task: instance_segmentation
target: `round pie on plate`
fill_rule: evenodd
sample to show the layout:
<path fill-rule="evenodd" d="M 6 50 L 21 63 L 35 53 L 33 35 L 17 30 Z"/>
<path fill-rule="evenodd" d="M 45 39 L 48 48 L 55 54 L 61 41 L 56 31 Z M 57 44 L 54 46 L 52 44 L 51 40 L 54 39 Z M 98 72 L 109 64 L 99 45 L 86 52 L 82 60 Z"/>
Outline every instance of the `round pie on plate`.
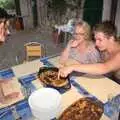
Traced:
<path fill-rule="evenodd" d="M 58 68 L 54 67 L 44 67 L 40 68 L 40 69 L 38 73 L 38 77 L 39 79 L 43 84 L 55 87 L 61 87 L 66 86 L 69 82 L 69 78 L 68 77 L 66 78 L 61 78 L 61 76 L 58 80 Z"/>

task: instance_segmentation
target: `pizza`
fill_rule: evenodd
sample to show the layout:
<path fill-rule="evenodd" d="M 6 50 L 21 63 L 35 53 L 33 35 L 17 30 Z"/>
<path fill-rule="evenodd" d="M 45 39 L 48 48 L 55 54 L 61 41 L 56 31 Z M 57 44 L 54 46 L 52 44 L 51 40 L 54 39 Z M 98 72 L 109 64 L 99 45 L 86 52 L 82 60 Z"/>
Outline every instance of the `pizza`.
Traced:
<path fill-rule="evenodd" d="M 103 112 L 103 107 L 99 105 L 99 104 L 94 101 L 93 101 L 89 98 L 82 98 L 80 99 L 67 108 L 62 114 L 59 118 L 58 120 L 100 120 L 101 117 Z"/>
<path fill-rule="evenodd" d="M 65 86 L 69 83 L 68 78 L 64 78 L 60 77 L 58 80 L 58 68 L 52 67 L 48 68 L 50 67 L 46 68 L 48 67 L 44 67 L 40 69 L 38 75 L 39 80 L 44 84 L 47 85 L 55 87 L 61 87 Z"/>

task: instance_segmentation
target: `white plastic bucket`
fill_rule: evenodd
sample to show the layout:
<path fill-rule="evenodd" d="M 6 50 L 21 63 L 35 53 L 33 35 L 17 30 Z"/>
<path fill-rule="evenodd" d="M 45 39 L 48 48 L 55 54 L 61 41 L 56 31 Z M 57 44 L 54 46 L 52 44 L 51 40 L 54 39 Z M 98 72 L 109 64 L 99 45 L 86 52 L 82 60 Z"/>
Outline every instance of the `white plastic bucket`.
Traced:
<path fill-rule="evenodd" d="M 57 117 L 60 111 L 61 107 L 61 94 L 56 90 L 52 88 L 42 88 L 36 91 L 31 94 L 28 100 L 33 116 L 37 118 L 39 120 L 49 120 L 54 118 Z"/>

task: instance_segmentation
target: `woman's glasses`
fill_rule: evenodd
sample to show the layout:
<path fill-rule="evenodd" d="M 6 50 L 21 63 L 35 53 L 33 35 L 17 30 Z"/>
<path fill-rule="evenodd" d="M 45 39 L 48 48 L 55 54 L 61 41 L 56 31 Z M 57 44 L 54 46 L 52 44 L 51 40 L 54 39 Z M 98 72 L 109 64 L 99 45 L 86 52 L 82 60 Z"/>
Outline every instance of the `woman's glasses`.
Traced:
<path fill-rule="evenodd" d="M 84 36 L 84 33 L 73 33 L 73 35 L 77 35 Z"/>

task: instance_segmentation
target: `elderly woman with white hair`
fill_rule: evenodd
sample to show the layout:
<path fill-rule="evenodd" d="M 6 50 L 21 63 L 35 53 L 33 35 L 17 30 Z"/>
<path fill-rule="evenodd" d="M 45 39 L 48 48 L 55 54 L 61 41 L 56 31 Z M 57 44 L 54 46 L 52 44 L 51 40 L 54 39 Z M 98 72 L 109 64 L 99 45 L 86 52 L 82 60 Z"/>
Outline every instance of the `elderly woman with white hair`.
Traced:
<path fill-rule="evenodd" d="M 79 62 L 80 63 L 95 63 L 100 62 L 101 58 L 100 57 L 99 51 L 97 50 L 93 41 L 92 38 L 90 25 L 87 22 L 77 19 L 75 23 L 75 26 L 73 34 L 73 39 L 72 39 L 68 42 L 67 46 L 63 51 L 60 57 L 60 61 L 59 61 L 62 66 L 64 66 L 67 62 L 68 58 L 74 59 L 75 60 Z"/>

